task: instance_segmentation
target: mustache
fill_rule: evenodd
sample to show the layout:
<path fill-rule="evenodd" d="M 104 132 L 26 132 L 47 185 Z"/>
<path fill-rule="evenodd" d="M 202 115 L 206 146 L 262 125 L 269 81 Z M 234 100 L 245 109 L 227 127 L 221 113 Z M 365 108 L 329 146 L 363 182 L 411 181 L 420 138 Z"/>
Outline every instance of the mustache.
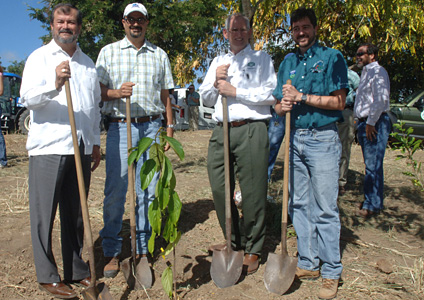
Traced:
<path fill-rule="evenodd" d="M 142 27 L 140 26 L 130 26 L 130 29 L 135 29 L 142 30 Z"/>
<path fill-rule="evenodd" d="M 58 33 L 66 33 L 73 34 L 73 32 L 69 29 L 62 29 L 58 31 L 60 32 Z"/>

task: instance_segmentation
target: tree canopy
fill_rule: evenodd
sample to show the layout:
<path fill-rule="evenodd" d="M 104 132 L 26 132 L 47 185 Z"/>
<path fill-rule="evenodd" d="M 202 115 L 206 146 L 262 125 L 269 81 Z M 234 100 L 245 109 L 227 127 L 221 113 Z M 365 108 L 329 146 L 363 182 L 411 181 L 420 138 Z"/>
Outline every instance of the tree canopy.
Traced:
<path fill-rule="evenodd" d="M 254 31 L 253 46 L 257 49 L 265 49 L 274 59 L 276 70 L 284 55 L 296 49 L 290 37 L 289 16 L 292 11 L 301 6 L 311 7 L 315 10 L 318 20 L 320 43 L 338 49 L 343 53 L 349 65 L 354 64 L 354 55 L 361 42 L 371 42 L 380 47 L 379 62 L 388 70 L 391 80 L 393 99 L 399 94 L 407 94 L 415 89 L 424 87 L 424 15 L 422 11 L 424 0 L 295 0 L 155 0 L 142 1 L 151 16 L 147 38 L 167 52 L 172 64 L 175 83 L 183 85 L 189 83 L 196 77 L 195 70 L 203 73 L 207 70 L 209 61 L 225 45 L 221 30 L 226 16 L 233 12 L 241 12 L 250 18 Z M 79 40 L 81 48 L 95 61 L 102 46 L 123 38 L 124 32 L 121 24 L 122 14 L 126 5 L 135 0 L 71 0 L 83 13 L 83 31 Z M 45 7 L 41 9 L 31 8 L 31 16 L 41 21 L 44 27 L 49 28 L 47 13 L 60 0 L 43 0 Z M 45 36 L 44 41 L 50 40 L 51 36 Z"/>

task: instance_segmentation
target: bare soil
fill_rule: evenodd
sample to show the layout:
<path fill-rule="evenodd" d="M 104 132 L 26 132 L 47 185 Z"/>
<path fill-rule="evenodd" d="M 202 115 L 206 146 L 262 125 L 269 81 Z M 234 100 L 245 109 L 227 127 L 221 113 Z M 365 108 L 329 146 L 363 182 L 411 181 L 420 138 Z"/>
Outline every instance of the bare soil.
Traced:
<path fill-rule="evenodd" d="M 424 246 L 423 193 L 417 190 L 403 172 L 409 169 L 403 160 L 395 160 L 397 152 L 387 149 L 385 161 L 385 210 L 378 216 L 365 220 L 355 215 L 356 204 L 363 199 L 362 185 L 364 168 L 361 150 L 358 145 L 353 145 L 351 162 L 348 177 L 347 193 L 339 198 L 339 203 L 342 226 L 341 247 L 344 269 L 337 299 L 424 299 L 423 250 Z M 321 281 L 303 282 L 295 281 L 285 295 L 280 296 L 269 293 L 262 282 L 268 252 L 279 252 L 281 211 L 283 155 L 280 151 L 274 174 L 274 182 L 270 185 L 269 194 L 277 201 L 268 205 L 268 234 L 260 268 L 255 274 L 240 278 L 238 284 L 221 290 L 212 281 L 209 272 L 212 258 L 207 253 L 208 245 L 225 242 L 216 217 L 206 170 L 207 146 L 211 131 L 176 132 L 175 136 L 184 146 L 186 157 L 181 163 L 173 152 L 169 154 L 177 176 L 177 191 L 183 203 L 180 227 L 183 234 L 176 252 L 176 279 L 178 299 L 316 299 Z M 5 136 L 10 167 L 0 169 L 0 299 L 52 299 L 39 289 L 34 269 L 30 232 L 27 179 L 28 159 L 25 147 L 26 135 L 10 134 Z M 145 291 L 128 290 L 122 272 L 112 279 L 105 279 L 102 274 L 103 258 L 100 239 L 98 233 L 102 226 L 102 206 L 105 177 L 105 164 L 103 160 L 100 166 L 93 174 L 90 193 L 88 198 L 93 235 L 95 241 L 96 269 L 99 280 L 107 285 L 114 299 L 167 299 L 161 285 L 160 276 L 167 263 L 157 254 L 152 260 L 155 277 L 154 287 Z M 58 217 L 53 232 L 53 243 L 56 260 L 61 269 L 60 234 Z M 129 215 L 125 214 L 123 234 L 125 241 L 122 258 L 130 257 L 129 244 Z M 296 240 L 293 233 L 288 241 L 290 255 L 296 255 Z M 424 155 L 421 149 L 416 155 L 416 160 L 423 161 Z M 104 150 L 105 139 L 103 135 L 102 144 Z M 172 262 L 172 255 L 165 259 Z M 74 287 L 80 293 L 83 289 Z M 295 233 L 290 227 L 288 232 Z"/>

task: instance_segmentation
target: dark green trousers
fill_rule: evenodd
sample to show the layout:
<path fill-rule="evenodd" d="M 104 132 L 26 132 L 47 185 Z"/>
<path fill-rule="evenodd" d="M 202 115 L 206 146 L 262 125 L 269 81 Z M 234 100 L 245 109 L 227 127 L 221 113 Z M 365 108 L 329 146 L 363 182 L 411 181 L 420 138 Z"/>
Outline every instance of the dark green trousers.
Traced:
<path fill-rule="evenodd" d="M 234 248 L 245 250 L 245 253 L 258 254 L 260 255 L 265 238 L 265 213 L 267 190 L 267 172 L 269 152 L 269 145 L 266 122 L 252 122 L 239 127 L 229 127 L 230 163 L 230 181 L 231 197 L 233 196 L 235 185 L 235 178 L 238 178 L 242 196 L 242 208 L 243 216 L 241 219 L 233 201 L 231 201 L 232 221 L 232 244 Z M 215 207 L 220 224 L 225 236 L 225 185 L 224 162 L 223 127 L 216 126 L 209 141 L 208 158 L 208 173 L 213 195 Z"/>

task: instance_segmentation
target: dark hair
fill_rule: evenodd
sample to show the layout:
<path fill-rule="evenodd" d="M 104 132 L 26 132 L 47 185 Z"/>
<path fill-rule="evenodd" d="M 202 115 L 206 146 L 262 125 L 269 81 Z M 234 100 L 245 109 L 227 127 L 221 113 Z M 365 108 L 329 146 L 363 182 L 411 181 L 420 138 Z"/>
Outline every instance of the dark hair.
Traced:
<path fill-rule="evenodd" d="M 308 18 L 313 26 L 315 28 L 317 25 L 317 19 L 313 9 L 309 8 L 302 7 L 292 12 L 292 13 L 290 17 L 290 26 L 292 27 L 294 22 L 300 21 L 301 20 L 305 18 Z"/>
<path fill-rule="evenodd" d="M 368 55 L 373 54 L 374 54 L 374 58 L 377 62 L 378 58 L 378 50 L 379 50 L 377 46 L 371 43 L 364 43 L 359 46 L 362 47 L 364 46 L 367 47 L 367 51 L 366 51 Z"/>
<path fill-rule="evenodd" d="M 77 10 L 77 24 L 80 25 L 82 24 L 82 14 L 79 9 L 77 9 L 74 5 L 67 3 L 60 3 L 53 7 L 53 8 L 51 12 L 50 21 L 51 24 L 53 24 L 54 18 L 54 14 L 58 9 L 62 14 L 66 14 L 66 15 L 70 14 L 71 9 L 73 9 Z"/>

